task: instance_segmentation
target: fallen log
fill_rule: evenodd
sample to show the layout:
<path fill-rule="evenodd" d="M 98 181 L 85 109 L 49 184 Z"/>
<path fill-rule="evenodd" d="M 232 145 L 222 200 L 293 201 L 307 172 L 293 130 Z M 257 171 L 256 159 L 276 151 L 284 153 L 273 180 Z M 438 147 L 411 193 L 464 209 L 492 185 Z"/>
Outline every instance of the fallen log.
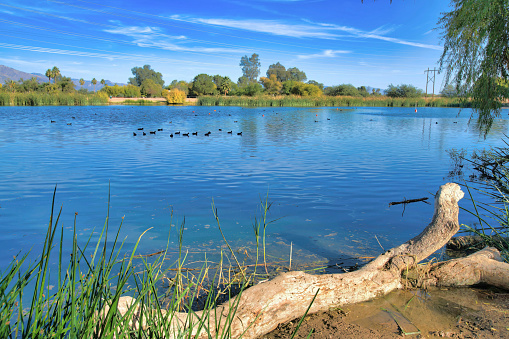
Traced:
<path fill-rule="evenodd" d="M 492 247 L 488 247 L 466 257 L 433 264 L 427 268 L 419 269 L 413 286 L 421 288 L 433 287 L 451 287 L 470 286 L 478 284 L 485 284 L 509 290 L 509 264 L 503 262 L 498 250 Z"/>
<path fill-rule="evenodd" d="M 198 312 L 190 314 L 177 312 L 170 316 L 163 313 L 167 320 L 159 325 L 176 332 L 189 331 L 190 336 L 198 338 L 214 336 L 218 333 L 228 333 L 229 337 L 257 338 L 275 329 L 278 324 L 303 316 L 314 297 L 309 313 L 313 313 L 364 301 L 386 294 L 396 289 L 402 288 L 409 280 L 401 274 L 415 267 L 421 261 L 443 247 L 452 236 L 459 230 L 458 215 L 458 201 L 463 197 L 463 193 L 457 184 L 448 183 L 440 187 L 435 197 L 434 214 L 431 222 L 422 233 L 405 243 L 382 254 L 358 271 L 340 274 L 312 275 L 301 272 L 290 272 L 282 274 L 272 280 L 250 287 L 240 295 L 212 310 Z M 455 286 L 484 282 L 507 288 L 509 273 L 509 264 L 499 262 L 495 250 L 489 249 L 477 255 L 439 264 L 427 271 L 422 285 Z M 133 328 L 145 327 L 146 323 L 139 319 L 139 307 L 133 311 L 134 299 L 129 297 L 122 297 L 117 308 L 121 314 L 131 316 Z M 198 323 L 200 318 L 208 319 L 204 326 L 198 328 L 192 325 Z"/>

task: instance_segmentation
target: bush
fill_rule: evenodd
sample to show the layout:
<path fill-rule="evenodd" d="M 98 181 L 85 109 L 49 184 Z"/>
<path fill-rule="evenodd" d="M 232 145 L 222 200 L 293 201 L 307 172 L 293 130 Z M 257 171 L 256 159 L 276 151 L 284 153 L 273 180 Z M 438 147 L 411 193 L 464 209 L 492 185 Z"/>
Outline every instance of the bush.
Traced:
<path fill-rule="evenodd" d="M 327 87 L 325 90 L 325 94 L 329 96 L 349 96 L 356 97 L 361 96 L 358 89 L 352 85 L 350 84 L 343 84 L 337 86 Z"/>
<path fill-rule="evenodd" d="M 397 86 L 390 84 L 388 88 L 387 88 L 385 92 L 386 96 L 394 98 L 412 98 L 421 97 L 423 93 L 421 92 L 423 91 L 411 85 L 408 85 L 404 84 Z"/>
<path fill-rule="evenodd" d="M 165 97 L 166 98 L 168 103 L 171 104 L 182 104 L 186 101 L 186 96 L 185 92 L 176 88 L 174 88 L 169 91 Z"/>

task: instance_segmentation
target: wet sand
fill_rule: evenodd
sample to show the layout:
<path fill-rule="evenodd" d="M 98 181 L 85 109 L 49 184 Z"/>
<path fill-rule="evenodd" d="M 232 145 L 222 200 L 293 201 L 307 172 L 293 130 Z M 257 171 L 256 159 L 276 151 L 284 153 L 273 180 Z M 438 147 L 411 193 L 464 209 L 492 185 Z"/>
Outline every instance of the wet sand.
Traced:
<path fill-rule="evenodd" d="M 386 296 L 370 301 L 307 316 L 304 320 L 295 338 L 307 338 L 310 332 L 314 331 L 308 338 L 366 338 L 370 339 L 379 338 L 385 339 L 402 337 L 421 338 L 509 338 L 509 293 L 486 288 L 456 288 L 452 289 L 433 289 L 426 291 L 396 291 Z M 289 338 L 294 331 L 300 319 L 297 319 L 289 323 L 280 325 L 277 329 L 261 338 Z"/>

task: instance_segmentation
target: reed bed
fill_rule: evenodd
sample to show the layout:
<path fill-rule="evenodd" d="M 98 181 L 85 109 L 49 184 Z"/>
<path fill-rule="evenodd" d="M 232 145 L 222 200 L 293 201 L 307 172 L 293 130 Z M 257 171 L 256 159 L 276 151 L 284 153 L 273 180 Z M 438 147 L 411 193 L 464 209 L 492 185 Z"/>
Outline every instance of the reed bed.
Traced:
<path fill-rule="evenodd" d="M 459 99 L 440 98 L 392 98 L 383 96 L 373 97 L 360 97 L 338 96 L 334 97 L 326 96 L 313 97 L 289 96 L 271 96 L 263 95 L 258 97 L 240 96 L 203 96 L 198 98 L 198 105 L 203 106 L 233 106 L 256 107 L 332 107 L 336 106 L 345 107 L 365 106 L 380 107 L 460 107 L 461 103 Z"/>
<path fill-rule="evenodd" d="M 166 105 L 166 103 L 164 102 L 157 102 L 148 100 L 140 99 L 134 100 L 126 99 L 126 100 L 121 103 L 121 104 L 130 105 Z"/>
<path fill-rule="evenodd" d="M 16 93 L 0 92 L 0 106 L 74 106 L 97 105 L 104 105 L 108 103 L 108 97 L 104 95 L 96 94 L 66 93 L 42 93 L 38 92 L 26 93 Z"/>

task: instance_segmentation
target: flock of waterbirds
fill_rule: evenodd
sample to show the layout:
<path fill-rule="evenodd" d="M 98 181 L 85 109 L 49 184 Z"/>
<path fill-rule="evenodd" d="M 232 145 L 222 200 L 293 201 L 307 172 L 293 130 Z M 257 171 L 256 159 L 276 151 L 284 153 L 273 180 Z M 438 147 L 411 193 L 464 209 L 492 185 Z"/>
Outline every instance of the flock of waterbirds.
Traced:
<path fill-rule="evenodd" d="M 180 131 L 176 131 L 176 132 L 170 134 L 170 138 L 180 135 L 184 137 L 189 137 L 190 133 L 188 132 L 186 133 L 181 133 Z M 144 131 L 144 128 L 137 128 L 138 132 L 133 132 L 133 136 L 136 136 L 141 133 L 144 136 L 148 134 Z M 163 128 L 157 128 L 159 129 L 153 131 L 149 131 L 149 134 L 155 135 L 157 131 L 158 132 L 164 131 L 163 130 Z M 213 132 L 209 131 L 205 133 L 204 132 L 204 136 L 210 136 Z M 198 132 L 190 132 L 194 136 L 198 136 Z M 226 133 L 232 135 L 234 134 L 232 130 L 231 130 Z M 236 133 L 238 136 L 242 136 L 242 131 Z M 56 123 L 56 121 L 54 120 L 50 120 L 51 123 Z M 220 133 L 222 130 L 220 127 L 218 130 Z M 72 123 L 67 123 L 67 125 L 72 125 Z M 76 119 L 73 115 L 72 119 Z M 239 121 L 233 121 L 236 123 Z M 172 123 L 171 120 L 170 123 Z"/>
<path fill-rule="evenodd" d="M 170 134 L 170 138 L 172 138 L 175 136 L 189 137 L 191 135 L 190 134 L 194 136 L 198 136 L 198 132 L 194 132 L 188 133 L 190 132 L 184 133 L 179 132 L 181 131 L 177 131 L 175 132 Z M 133 132 L 133 136 L 136 136 L 141 133 L 144 135 L 144 136 L 148 134 L 144 131 L 144 128 L 138 128 L 138 132 Z M 153 131 L 149 131 L 149 134 L 156 134 L 156 132 L 160 132 L 163 131 L 163 127 Z M 203 135 L 209 137 L 212 133 L 213 132 L 209 131 L 203 134 Z M 233 135 L 234 134 L 232 130 L 228 131 L 227 130 L 227 134 Z M 240 136 L 242 136 L 242 132 L 237 132 L 236 134 Z M 222 130 L 220 127 L 218 130 L 220 133 Z"/>

